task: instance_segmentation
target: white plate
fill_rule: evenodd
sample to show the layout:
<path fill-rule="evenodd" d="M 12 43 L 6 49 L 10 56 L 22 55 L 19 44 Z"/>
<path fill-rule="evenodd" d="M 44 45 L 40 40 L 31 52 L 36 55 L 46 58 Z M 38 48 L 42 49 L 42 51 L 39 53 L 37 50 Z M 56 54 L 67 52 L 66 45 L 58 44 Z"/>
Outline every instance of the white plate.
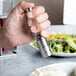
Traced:
<path fill-rule="evenodd" d="M 76 53 L 60 53 L 52 52 L 52 56 L 64 57 L 76 57 Z M 33 46 L 32 43 L 28 44 L 34 48 L 34 49 L 39 50 L 39 49 Z"/>
<path fill-rule="evenodd" d="M 72 76 L 72 73 L 76 66 L 76 62 L 66 62 L 64 63 L 60 63 L 48 65 L 43 67 L 39 68 L 40 69 L 48 67 L 56 67 L 60 69 L 68 75 L 66 76 Z M 33 76 L 33 72 L 34 73 L 33 71 L 30 76 Z"/>
<path fill-rule="evenodd" d="M 76 55 L 76 53 L 60 53 L 52 52 L 52 56 L 56 56 L 63 57 L 75 57 Z M 39 50 L 39 49 L 33 46 L 32 43 L 30 43 L 30 47 L 31 45 L 34 49 Z"/>
<path fill-rule="evenodd" d="M 55 56 L 66 57 L 75 57 L 76 55 L 76 53 L 57 53 L 53 52 L 52 55 Z"/>

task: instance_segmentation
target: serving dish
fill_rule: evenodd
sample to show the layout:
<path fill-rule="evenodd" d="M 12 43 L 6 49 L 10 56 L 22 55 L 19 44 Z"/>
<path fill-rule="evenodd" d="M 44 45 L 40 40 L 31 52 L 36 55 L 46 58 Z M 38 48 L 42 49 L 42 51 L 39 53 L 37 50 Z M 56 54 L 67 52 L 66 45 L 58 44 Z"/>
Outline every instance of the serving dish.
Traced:
<path fill-rule="evenodd" d="M 53 56 L 67 57 L 71 57 L 72 55 L 72 57 L 76 56 L 76 34 L 67 34 L 63 33 L 65 34 L 61 33 L 63 34 L 57 33 L 58 34 L 55 33 L 53 34 L 52 34 L 48 37 L 47 38 L 48 45 L 50 48 Z M 38 47 L 37 42 L 35 41 L 33 42 L 31 42 L 30 45 L 34 48 L 38 50 L 39 50 Z"/>
<path fill-rule="evenodd" d="M 65 62 L 61 63 L 58 63 L 45 66 L 38 68 L 38 70 L 42 70 L 44 68 L 53 68 L 51 67 L 55 68 L 53 67 L 58 68 L 63 71 L 66 75 L 67 76 L 73 76 L 73 72 L 76 67 L 76 62 Z M 34 76 L 35 71 L 31 73 L 30 76 Z"/>

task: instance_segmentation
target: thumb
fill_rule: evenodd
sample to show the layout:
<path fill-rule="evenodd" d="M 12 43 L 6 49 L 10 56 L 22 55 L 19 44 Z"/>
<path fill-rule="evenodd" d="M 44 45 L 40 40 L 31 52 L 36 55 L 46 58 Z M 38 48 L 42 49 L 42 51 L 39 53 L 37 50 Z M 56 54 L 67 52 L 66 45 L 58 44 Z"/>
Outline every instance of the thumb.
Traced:
<path fill-rule="evenodd" d="M 24 13 L 25 9 L 30 7 L 34 7 L 36 5 L 32 3 L 28 3 L 25 1 L 21 1 L 16 7 L 15 9 L 17 13 Z"/>

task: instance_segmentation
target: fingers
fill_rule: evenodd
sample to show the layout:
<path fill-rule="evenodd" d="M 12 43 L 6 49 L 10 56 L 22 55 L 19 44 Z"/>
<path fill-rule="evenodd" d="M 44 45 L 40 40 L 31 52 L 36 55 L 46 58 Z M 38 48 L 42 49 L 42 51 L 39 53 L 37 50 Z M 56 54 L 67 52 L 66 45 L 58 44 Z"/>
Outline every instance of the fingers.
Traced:
<path fill-rule="evenodd" d="M 49 35 L 49 34 L 46 30 L 51 24 L 49 20 L 48 19 L 48 15 L 45 11 L 45 8 L 41 6 L 38 6 L 34 7 L 34 8 L 31 12 L 30 11 L 27 15 L 29 19 L 28 20 L 28 25 L 29 25 L 32 32 L 35 33 L 40 32 L 43 37 L 44 35 L 44 37 Z M 47 34 L 47 35 L 46 36 L 46 34 Z"/>
<path fill-rule="evenodd" d="M 47 20 L 48 18 L 48 14 L 46 13 L 41 13 L 41 14 L 36 17 L 35 16 L 34 22 L 36 23 L 40 23 Z"/>
<path fill-rule="evenodd" d="M 50 22 L 51 21 L 47 20 L 43 22 L 35 26 L 36 25 L 31 26 L 31 31 L 34 33 L 40 32 L 40 31 L 44 30 L 50 26 Z"/>
<path fill-rule="evenodd" d="M 16 12 L 21 13 L 19 14 L 24 13 L 24 11 L 26 8 L 33 7 L 36 5 L 32 3 L 28 3 L 25 1 L 21 1 L 16 7 L 14 10 L 16 10 Z"/>
<path fill-rule="evenodd" d="M 28 3 L 24 1 L 23 1 L 19 3 L 14 10 L 16 14 L 18 13 L 22 15 L 23 14 L 25 9 L 31 7 L 33 7 L 33 10 L 28 13 L 27 12 L 28 19 L 29 17 L 28 24 L 29 25 L 32 32 L 35 33 L 40 32 L 42 36 L 43 34 L 44 36 L 43 32 L 46 32 L 47 33 L 46 30 L 50 25 L 50 21 L 48 19 L 48 15 L 45 11 L 45 8 L 42 6 L 36 6 L 32 3 Z M 47 35 L 48 35 L 49 34 L 47 34 Z"/>
<path fill-rule="evenodd" d="M 36 32 L 40 32 L 40 31 L 44 30 L 50 26 L 50 21 L 48 19 L 48 15 L 45 11 L 45 8 L 42 6 L 36 6 L 32 3 L 28 3 L 24 1 L 23 1 L 19 3 L 14 10 L 16 10 L 16 12 L 22 14 L 20 13 L 24 13 L 24 11 L 26 8 L 33 7 L 33 10 L 28 13 L 27 15 L 29 19 L 28 22 L 29 26 L 31 26 L 31 31 L 35 33 Z M 35 6 L 35 7 L 34 8 L 34 6 Z M 34 30 L 33 31 L 33 29 L 34 29 Z M 35 30 L 36 30 L 37 31 L 35 31 Z"/>
<path fill-rule="evenodd" d="M 40 32 L 40 30 L 44 30 L 50 26 L 50 22 L 51 21 L 47 20 L 43 22 L 37 25 L 37 26 L 39 30 Z"/>
<path fill-rule="evenodd" d="M 42 30 L 40 33 L 43 37 L 47 37 L 50 36 L 50 32 L 46 30 Z"/>
<path fill-rule="evenodd" d="M 42 6 L 35 6 L 32 11 L 31 11 L 27 14 L 28 18 L 32 18 L 40 14 L 45 12 L 45 8 Z"/>
<path fill-rule="evenodd" d="M 29 18 L 28 21 L 29 26 L 31 26 L 33 21 L 34 26 L 35 25 L 40 24 L 41 23 L 47 20 L 48 20 L 48 14 L 44 12 L 45 13 L 40 13 L 42 14 L 38 15 L 32 19 Z"/>

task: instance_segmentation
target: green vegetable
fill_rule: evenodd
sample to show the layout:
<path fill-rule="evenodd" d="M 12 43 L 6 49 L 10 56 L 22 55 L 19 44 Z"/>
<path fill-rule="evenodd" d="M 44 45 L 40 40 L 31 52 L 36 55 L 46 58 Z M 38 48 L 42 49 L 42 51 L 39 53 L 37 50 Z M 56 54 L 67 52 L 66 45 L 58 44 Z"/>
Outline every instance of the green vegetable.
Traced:
<path fill-rule="evenodd" d="M 70 46 L 69 45 L 65 47 L 65 49 L 64 53 L 70 53 Z"/>
<path fill-rule="evenodd" d="M 64 34 L 60 35 L 62 34 L 57 34 L 55 39 L 55 37 L 53 38 L 52 39 L 51 36 L 52 36 L 52 37 L 56 35 L 52 35 L 50 36 L 50 39 L 47 39 L 48 45 L 52 51 L 52 52 L 61 53 L 75 53 L 76 51 L 76 40 L 74 39 L 73 41 L 73 38 L 76 38 L 76 37 L 69 34 Z M 33 43 L 32 41 L 32 45 L 37 48 L 38 48 L 38 45 L 36 41 L 34 41 Z"/>
<path fill-rule="evenodd" d="M 70 38 L 66 38 L 65 40 L 69 46 L 73 48 L 75 51 L 76 49 L 76 45 L 72 39 Z"/>
<path fill-rule="evenodd" d="M 62 52 L 63 48 L 64 47 L 60 44 L 56 44 L 56 42 L 53 46 L 52 51 L 54 52 L 58 52 L 58 53 Z"/>
<path fill-rule="evenodd" d="M 38 48 L 38 46 L 37 41 L 33 41 L 32 43 L 34 47 Z"/>

